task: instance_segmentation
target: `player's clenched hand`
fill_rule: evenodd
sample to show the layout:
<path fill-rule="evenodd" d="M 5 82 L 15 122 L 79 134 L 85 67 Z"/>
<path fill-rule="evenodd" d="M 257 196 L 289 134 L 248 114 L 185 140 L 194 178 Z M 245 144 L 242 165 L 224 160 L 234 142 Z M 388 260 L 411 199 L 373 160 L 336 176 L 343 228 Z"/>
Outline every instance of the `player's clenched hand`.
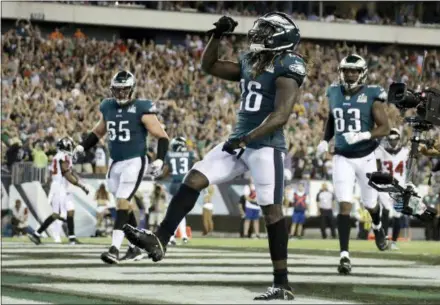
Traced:
<path fill-rule="evenodd" d="M 215 28 L 208 31 L 208 34 L 214 34 L 215 39 L 216 38 L 220 38 L 224 33 L 229 32 L 233 32 L 238 23 L 230 17 L 226 16 L 222 16 L 215 24 L 214 22 Z"/>
<path fill-rule="evenodd" d="M 84 147 L 82 145 L 78 145 L 74 148 L 73 153 L 73 155 L 76 159 L 80 154 L 84 153 Z"/>
<path fill-rule="evenodd" d="M 327 152 L 328 152 L 328 142 L 323 140 L 324 141 L 321 141 L 317 147 L 317 155 L 320 156 L 324 153 Z"/>
<path fill-rule="evenodd" d="M 347 143 L 350 145 L 366 140 L 369 140 L 371 137 L 371 133 L 369 132 L 348 132 L 342 134 L 344 137 Z"/>
<path fill-rule="evenodd" d="M 224 151 L 232 155 L 234 155 L 238 152 L 234 151 L 240 148 L 242 149 L 237 157 L 237 159 L 240 158 L 240 157 L 243 152 L 246 145 L 242 138 L 234 138 L 227 140 L 224 144 L 221 151 Z"/>
<path fill-rule="evenodd" d="M 163 161 L 159 159 L 153 161 L 150 165 L 147 173 L 155 177 L 159 176 L 161 174 L 163 165 Z"/>

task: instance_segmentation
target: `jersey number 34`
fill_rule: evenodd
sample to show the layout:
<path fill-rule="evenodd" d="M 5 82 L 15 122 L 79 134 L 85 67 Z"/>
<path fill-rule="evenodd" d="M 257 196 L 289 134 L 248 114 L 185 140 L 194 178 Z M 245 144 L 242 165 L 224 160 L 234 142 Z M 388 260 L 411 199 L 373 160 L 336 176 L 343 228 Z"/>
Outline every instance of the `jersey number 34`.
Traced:
<path fill-rule="evenodd" d="M 333 108 L 333 114 L 335 121 L 335 130 L 338 132 L 357 132 L 361 131 L 360 109 L 354 108 L 347 109 L 345 116 L 344 113 L 344 109 L 340 108 Z"/>

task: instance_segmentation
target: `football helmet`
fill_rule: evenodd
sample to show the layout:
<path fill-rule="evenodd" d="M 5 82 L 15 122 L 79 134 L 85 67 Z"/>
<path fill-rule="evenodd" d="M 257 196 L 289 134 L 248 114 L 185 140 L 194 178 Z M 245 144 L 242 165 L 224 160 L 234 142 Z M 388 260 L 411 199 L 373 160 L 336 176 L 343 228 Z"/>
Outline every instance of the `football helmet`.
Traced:
<path fill-rule="evenodd" d="M 392 151 L 396 151 L 400 149 L 401 143 L 400 145 L 401 135 L 400 130 L 396 128 L 392 128 L 389 135 L 387 136 L 386 141 L 386 149 Z"/>
<path fill-rule="evenodd" d="M 128 103 L 131 99 L 135 89 L 136 84 L 134 75 L 128 71 L 120 71 L 113 76 L 110 87 L 112 93 L 118 104 L 123 105 Z"/>
<path fill-rule="evenodd" d="M 252 52 L 271 51 L 294 50 L 300 41 L 300 33 L 299 29 L 290 16 L 281 12 L 271 12 L 257 19 L 252 28 L 248 33 L 248 37 L 250 44 L 250 49 Z"/>
<path fill-rule="evenodd" d="M 74 142 L 72 138 L 68 137 L 64 137 L 59 140 L 58 141 L 56 145 L 58 151 L 64 152 L 71 156 L 73 155 L 74 146 Z"/>
<path fill-rule="evenodd" d="M 187 151 L 186 139 L 183 137 L 178 137 L 171 140 L 171 150 L 174 152 L 180 152 Z"/>
<path fill-rule="evenodd" d="M 367 64 L 365 60 L 360 56 L 356 54 L 351 54 L 343 58 L 338 67 L 339 79 L 340 84 L 344 86 L 345 89 L 350 90 L 354 89 L 361 86 L 365 83 L 367 76 L 368 69 L 367 68 Z M 344 73 L 348 70 L 356 70 L 360 74 L 356 77 L 349 75 L 348 76 Z"/>

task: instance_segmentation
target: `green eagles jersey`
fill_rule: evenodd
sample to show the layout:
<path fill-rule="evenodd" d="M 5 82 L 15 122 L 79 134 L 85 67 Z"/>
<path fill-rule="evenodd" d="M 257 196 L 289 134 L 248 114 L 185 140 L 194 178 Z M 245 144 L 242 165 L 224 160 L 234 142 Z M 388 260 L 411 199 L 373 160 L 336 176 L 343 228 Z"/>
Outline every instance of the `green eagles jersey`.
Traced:
<path fill-rule="evenodd" d="M 241 101 L 236 126 L 230 138 L 242 137 L 260 125 L 275 108 L 276 80 L 279 77 L 283 77 L 292 78 L 296 80 L 299 86 L 302 84 L 306 74 L 306 69 L 304 61 L 301 57 L 292 53 L 284 53 L 277 56 L 274 60 L 273 65 L 268 66 L 258 77 L 254 78 L 252 74 L 252 68 L 249 64 L 248 59 L 249 53 L 246 53 L 239 58 L 241 73 L 241 78 L 240 82 L 241 88 Z M 285 151 L 286 149 L 283 127 L 273 132 L 273 133 L 249 143 L 247 147 L 256 149 L 267 146 L 272 147 L 278 150 Z"/>
<path fill-rule="evenodd" d="M 378 142 L 373 139 L 364 141 L 349 145 L 342 134 L 348 132 L 367 132 L 373 129 L 375 124 L 372 110 L 372 106 L 375 100 L 384 102 L 387 97 L 387 93 L 381 86 L 373 85 L 364 85 L 359 91 L 352 95 L 344 95 L 343 86 L 338 84 L 334 84 L 327 88 L 327 95 L 331 113 L 334 119 L 335 153 L 350 158 L 359 158 L 367 155 L 374 151 L 378 146 Z"/>
<path fill-rule="evenodd" d="M 155 107 L 153 102 L 149 100 L 135 100 L 128 105 L 120 106 L 115 99 L 104 99 L 101 103 L 100 110 L 106 123 L 108 137 L 108 145 L 111 159 L 114 161 L 120 161 L 146 155 L 147 151 L 147 130 L 141 120 L 144 114 L 148 114 L 155 113 Z"/>
<path fill-rule="evenodd" d="M 168 165 L 173 182 L 182 182 L 184 178 L 188 171 L 192 168 L 194 162 L 195 156 L 194 158 L 194 153 L 190 151 L 180 152 L 168 151 L 164 162 Z"/>

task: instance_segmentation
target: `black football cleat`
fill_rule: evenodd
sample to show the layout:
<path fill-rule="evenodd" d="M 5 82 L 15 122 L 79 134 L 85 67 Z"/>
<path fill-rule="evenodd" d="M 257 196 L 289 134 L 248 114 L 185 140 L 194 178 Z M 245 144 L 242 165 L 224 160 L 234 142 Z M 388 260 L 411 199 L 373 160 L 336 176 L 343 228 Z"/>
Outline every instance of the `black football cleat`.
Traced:
<path fill-rule="evenodd" d="M 41 241 L 40 236 L 36 235 L 34 231 L 32 234 L 28 233 L 27 235 L 32 242 L 36 245 L 42 244 L 41 243 Z"/>
<path fill-rule="evenodd" d="M 385 233 L 384 229 L 381 227 L 381 228 L 377 230 L 373 230 L 374 232 L 375 238 L 375 242 L 377 247 L 380 251 L 384 251 L 389 249 L 390 245 L 389 241 L 386 236 Z"/>
<path fill-rule="evenodd" d="M 108 264 L 118 264 L 119 260 L 119 251 L 115 246 L 111 246 L 108 251 L 101 254 L 101 260 Z"/>
<path fill-rule="evenodd" d="M 69 244 L 72 245 L 81 244 L 83 243 L 78 240 L 79 239 L 73 238 L 69 238 Z"/>
<path fill-rule="evenodd" d="M 273 287 L 268 287 L 268 289 L 265 293 L 258 296 L 253 299 L 256 300 L 261 300 L 265 301 L 276 300 L 294 300 L 294 296 L 292 288 L 288 286 L 281 287 L 277 287 L 271 286 Z"/>
<path fill-rule="evenodd" d="M 120 260 L 120 262 L 127 262 L 134 261 L 138 261 L 142 259 L 144 255 L 138 247 L 128 247 L 128 249 L 125 255 Z"/>
<path fill-rule="evenodd" d="M 165 255 L 166 248 L 155 234 L 149 230 L 139 229 L 127 224 L 123 225 L 123 229 L 125 236 L 130 242 L 132 244 L 140 248 L 145 250 L 148 254 L 149 258 L 150 258 L 155 262 L 162 260 Z"/>
<path fill-rule="evenodd" d="M 339 274 L 345 275 L 349 275 L 351 272 L 351 263 L 349 258 L 347 257 L 342 257 L 340 260 L 340 265 L 339 263 L 338 270 Z"/>

